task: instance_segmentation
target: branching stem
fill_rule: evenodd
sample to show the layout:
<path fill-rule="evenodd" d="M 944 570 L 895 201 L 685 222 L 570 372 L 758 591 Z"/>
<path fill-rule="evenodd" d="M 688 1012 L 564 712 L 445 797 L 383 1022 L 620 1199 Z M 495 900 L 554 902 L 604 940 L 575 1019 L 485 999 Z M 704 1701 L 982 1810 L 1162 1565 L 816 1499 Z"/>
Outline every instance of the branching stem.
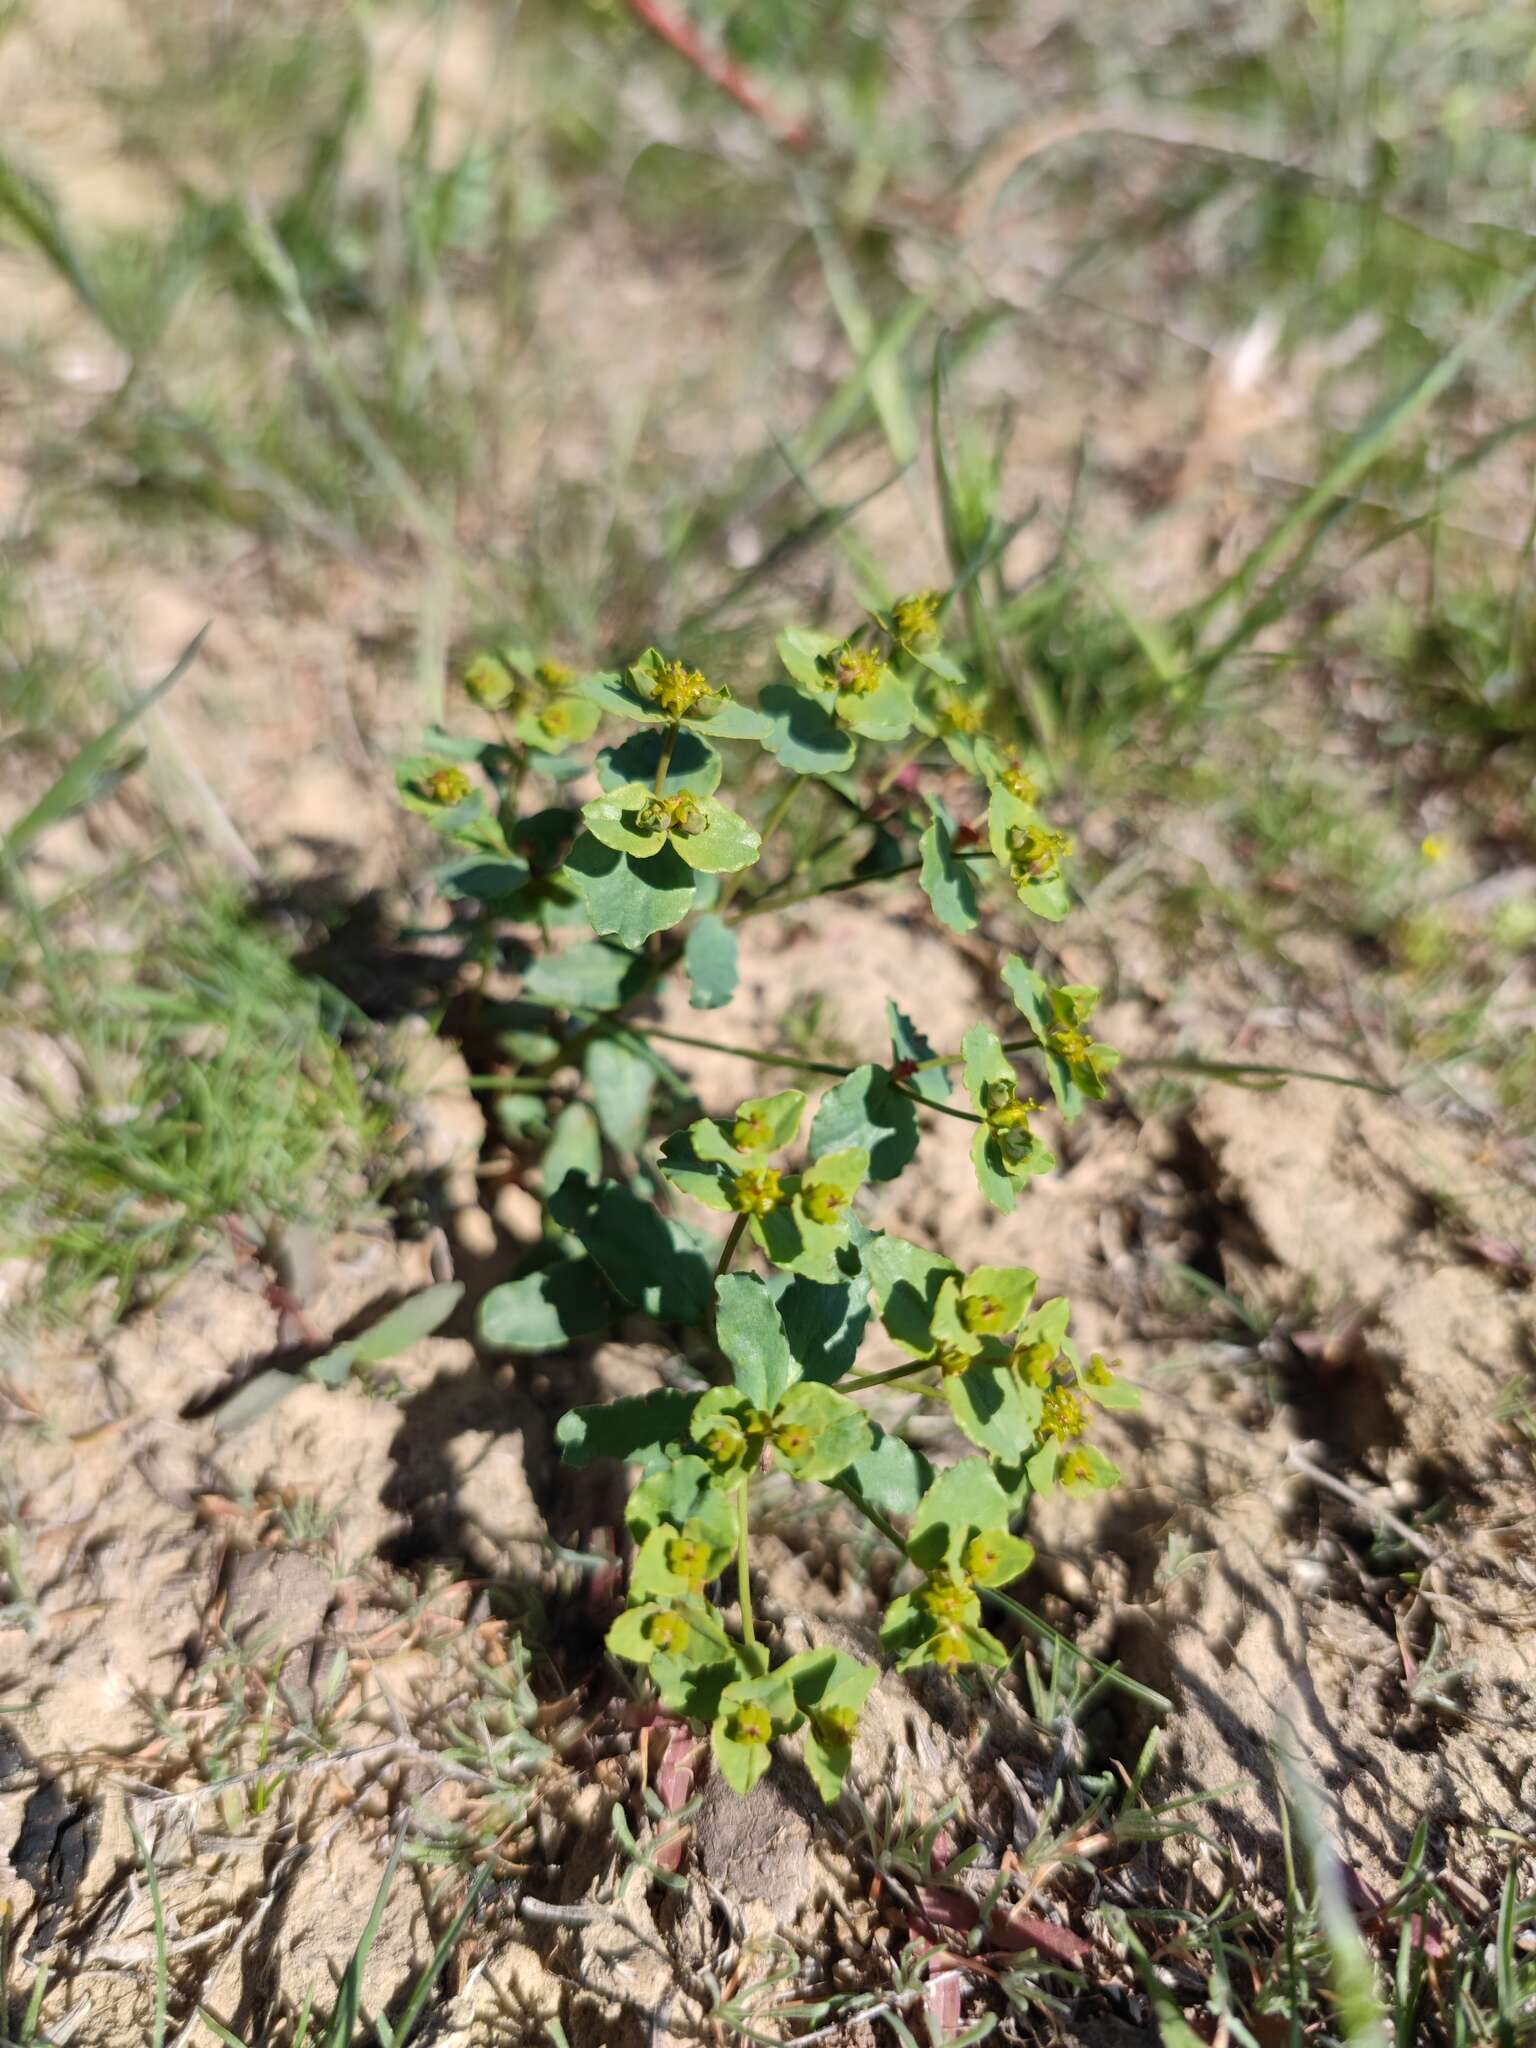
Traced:
<path fill-rule="evenodd" d="M 737 1565 L 738 1593 L 743 1638 L 749 1648 L 757 1647 L 750 1584 L 749 1547 L 749 1477 L 744 1475 L 736 1487 L 738 1532 Z"/>

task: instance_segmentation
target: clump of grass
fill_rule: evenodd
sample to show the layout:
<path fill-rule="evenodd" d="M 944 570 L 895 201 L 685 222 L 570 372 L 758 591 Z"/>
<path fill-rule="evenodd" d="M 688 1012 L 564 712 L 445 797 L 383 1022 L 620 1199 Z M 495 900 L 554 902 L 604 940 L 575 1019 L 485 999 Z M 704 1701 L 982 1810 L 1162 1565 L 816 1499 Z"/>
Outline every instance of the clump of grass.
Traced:
<path fill-rule="evenodd" d="M 299 974 L 272 933 L 253 923 L 233 896 L 218 893 L 166 910 L 142 900 L 127 907 L 129 943 L 108 951 L 96 927 L 63 944 L 43 931 L 44 972 L 13 986 L 10 1022 L 53 1039 L 65 1065 L 32 1063 L 23 1083 L 23 1110 L 0 1141 L 0 1248 L 38 1262 L 35 1295 L 52 1319 L 73 1320 L 98 1298 L 118 1313 L 163 1287 L 231 1227 L 256 1243 L 299 1221 L 325 1229 L 365 1213 L 384 1180 L 384 1146 L 393 1111 L 380 1070 L 369 1076 L 343 1041 L 358 1020 L 334 989 Z"/>

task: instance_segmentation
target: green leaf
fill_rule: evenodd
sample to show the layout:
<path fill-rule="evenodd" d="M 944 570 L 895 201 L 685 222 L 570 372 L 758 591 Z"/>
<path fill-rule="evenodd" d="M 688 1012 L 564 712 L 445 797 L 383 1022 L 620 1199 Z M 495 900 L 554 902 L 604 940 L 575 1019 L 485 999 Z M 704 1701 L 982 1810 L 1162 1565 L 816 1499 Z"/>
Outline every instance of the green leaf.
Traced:
<path fill-rule="evenodd" d="M 1093 1353 L 1087 1368 L 1077 1365 L 1073 1355 L 1077 1385 L 1085 1398 L 1104 1409 L 1114 1411 L 1136 1411 L 1143 1405 L 1140 1388 L 1120 1379 L 1098 1353 Z"/>
<path fill-rule="evenodd" d="M 603 1010 L 621 1007 L 642 986 L 647 964 L 631 952 L 601 941 L 587 941 L 541 956 L 526 973 L 522 990 L 530 999 L 561 1008 Z"/>
<path fill-rule="evenodd" d="M 796 1704 L 807 1720 L 805 1762 L 824 1803 L 834 1802 L 852 1759 L 852 1742 L 836 1717 L 859 1714 L 879 1676 L 876 1668 L 833 1648 L 805 1652 L 787 1660 L 779 1669 L 792 1687 Z"/>
<path fill-rule="evenodd" d="M 988 1084 L 997 1081 L 1016 1081 L 1016 1074 L 996 1033 L 984 1024 L 978 1023 L 968 1029 L 962 1041 L 964 1084 L 977 1110 L 984 1113 L 983 1091 Z"/>
<path fill-rule="evenodd" d="M 787 628 L 776 637 L 775 648 L 784 667 L 795 680 L 808 690 L 822 690 L 824 681 L 817 658 L 829 654 L 842 643 L 833 635 L 814 628 Z"/>
<path fill-rule="evenodd" d="M 721 1769 L 732 1789 L 747 1795 L 769 1766 L 770 1752 L 768 1743 L 738 1741 L 732 1729 L 739 1711 L 744 1706 L 761 1706 L 767 1713 L 773 1736 L 790 1731 L 800 1719 L 791 1687 L 778 1670 L 758 1678 L 738 1680 L 725 1689 L 720 1698 L 719 1715 L 711 1727 L 711 1746 Z"/>
<path fill-rule="evenodd" d="M 675 1188 L 717 1212 L 730 1211 L 732 1190 L 737 1172 L 748 1164 L 744 1156 L 731 1154 L 730 1148 L 719 1143 L 719 1126 L 703 1119 L 683 1131 L 671 1133 L 660 1150 L 661 1172 Z"/>
<path fill-rule="evenodd" d="M 954 686 L 963 687 L 968 683 L 965 672 L 951 657 L 938 649 L 913 646 L 906 650 L 926 669 L 940 679 Z"/>
<path fill-rule="evenodd" d="M 992 1588 L 1010 1584 L 1031 1568 L 1036 1558 L 1035 1546 L 1027 1540 L 1014 1535 L 1004 1526 L 978 1531 L 966 1547 L 961 1560 L 975 1585 Z"/>
<path fill-rule="evenodd" d="M 7 855 L 18 862 L 36 838 L 50 826 L 89 803 L 111 775 L 112 766 L 129 731 L 142 716 L 179 681 L 196 658 L 210 626 L 204 625 L 187 645 L 168 673 L 149 689 L 101 734 L 78 749 L 36 803 L 4 835 Z"/>
<path fill-rule="evenodd" d="M 602 1178 L 602 1147 L 597 1119 L 589 1105 L 572 1101 L 556 1117 L 550 1142 L 541 1160 L 541 1175 L 546 1204 L 553 1193 L 563 1186 L 568 1176 L 577 1175 L 594 1184 Z"/>
<path fill-rule="evenodd" d="M 331 1387 L 341 1386 L 350 1378 L 353 1366 L 357 1358 L 357 1346 L 353 1342 L 345 1341 L 310 1362 L 304 1369 L 305 1377 L 319 1384 Z"/>
<path fill-rule="evenodd" d="M 598 1270 L 588 1258 L 556 1259 L 548 1265 L 493 1288 L 481 1302 L 478 1321 L 480 1339 L 489 1349 L 525 1355 L 555 1353 L 608 1330 L 614 1307 Z"/>
<path fill-rule="evenodd" d="M 836 719 L 848 730 L 878 742 L 889 743 L 905 737 L 911 730 L 915 715 L 915 702 L 911 689 L 894 671 L 887 669 L 877 688 L 865 696 L 843 691 L 836 698 Z"/>
<path fill-rule="evenodd" d="M 257 1373 L 241 1385 L 213 1411 L 214 1428 L 221 1435 L 230 1434 L 249 1425 L 305 1383 L 303 1375 L 273 1367 Z M 327 1357 L 334 1357 L 345 1351 L 349 1370 L 355 1353 L 351 1345 L 343 1345 Z"/>
<path fill-rule="evenodd" d="M 600 706 L 572 691 L 554 698 L 537 710 L 531 708 L 519 714 L 513 722 L 514 735 L 523 745 L 545 754 L 557 754 L 590 738 L 600 724 L 603 714 Z"/>
<path fill-rule="evenodd" d="M 1007 835 L 1015 826 L 1043 822 L 1035 808 L 1014 795 L 1000 782 L 992 784 L 988 809 L 989 841 L 994 855 L 1011 881 L 1012 867 Z M 1067 914 L 1071 905 L 1070 892 L 1064 877 L 1059 874 L 1049 880 L 1014 882 L 1020 901 L 1035 914 L 1050 922 L 1060 922 Z"/>
<path fill-rule="evenodd" d="M 767 1744 L 748 1744 L 736 1741 L 728 1734 L 728 1722 L 722 1717 L 713 1722 L 711 1730 L 711 1747 L 722 1776 L 731 1789 L 744 1797 L 750 1794 L 771 1764 L 771 1750 Z"/>
<path fill-rule="evenodd" d="M 700 1457 L 685 1453 L 637 1484 L 625 1506 L 625 1522 L 638 1543 L 663 1523 L 679 1530 L 693 1521 L 703 1524 L 712 1541 L 722 1548 L 731 1549 L 735 1539 L 737 1510 L 733 1495 L 718 1488 L 712 1468 Z"/>
<path fill-rule="evenodd" d="M 594 766 L 602 788 L 609 791 L 627 783 L 639 783 L 652 790 L 666 744 L 666 732 L 657 726 L 631 735 L 620 747 L 600 750 Z M 721 757 L 699 733 L 682 727 L 677 733 L 660 793 L 669 797 L 687 791 L 697 796 L 712 795 L 719 785 L 723 768 Z"/>
<path fill-rule="evenodd" d="M 764 688 L 759 702 L 771 728 L 765 744 L 787 771 L 800 775 L 824 775 L 845 771 L 853 765 L 858 747 L 854 737 L 838 725 L 824 702 L 784 683 L 773 683 Z"/>
<path fill-rule="evenodd" d="M 933 1469 L 923 1455 L 900 1438 L 886 1433 L 878 1423 L 871 1423 L 873 1446 L 836 1480 L 837 1489 L 891 1519 L 912 1515 L 934 1479 Z"/>
<path fill-rule="evenodd" d="M 704 873 L 731 873 L 747 868 L 755 862 L 761 850 L 761 836 L 746 819 L 714 797 L 698 798 L 698 817 L 703 829 L 685 833 L 674 830 L 669 844 L 690 867 Z"/>
<path fill-rule="evenodd" d="M 576 840 L 565 869 L 581 892 L 593 930 L 637 950 L 655 933 L 673 928 L 695 907 L 696 887 L 693 871 L 664 840 L 653 856 L 642 859 L 619 851 L 589 833 Z"/>
<path fill-rule="evenodd" d="M 711 1526 L 695 1519 L 679 1530 L 664 1524 L 652 1530 L 641 1543 L 630 1572 L 629 1597 L 631 1605 L 648 1597 L 679 1599 L 698 1597 L 702 1586 L 717 1578 L 735 1553 L 736 1526 L 733 1518 L 725 1525 L 728 1532 L 724 1541 L 717 1541 Z M 687 1577 L 673 1563 L 675 1552 L 690 1546 L 699 1557 L 698 1569 Z"/>
<path fill-rule="evenodd" d="M 695 1009 L 708 1010 L 728 1005 L 735 993 L 739 979 L 737 938 L 733 930 L 720 916 L 708 914 L 698 918 L 689 933 L 684 950 L 684 964 L 691 983 L 690 1004 Z"/>
<path fill-rule="evenodd" d="M 908 1550 L 913 1561 L 925 1570 L 958 1567 L 962 1551 L 972 1535 L 984 1530 L 1008 1526 L 1010 1504 L 987 1459 L 968 1456 L 940 1472 L 920 1504 L 909 1529 Z"/>
<path fill-rule="evenodd" d="M 673 1389 L 662 1389 L 646 1394 L 568 1410 L 556 1423 L 554 1435 L 565 1463 L 580 1469 L 599 1459 L 645 1464 L 651 1469 L 681 1457 L 689 1441 L 688 1430 L 698 1396 Z"/>
<path fill-rule="evenodd" d="M 1017 1008 L 1030 1025 L 1040 1043 L 1040 1053 L 1054 1097 L 1064 1117 L 1070 1121 L 1079 1116 L 1084 1104 L 1084 1095 L 1068 1062 L 1049 1049 L 1045 1041 L 1057 1022 L 1051 1002 L 1050 984 L 1017 955 L 1009 955 L 1002 964 L 1001 975 Z"/>
<path fill-rule="evenodd" d="M 797 1135 L 806 1104 L 805 1093 L 797 1089 L 787 1089 L 768 1096 L 744 1099 L 739 1105 L 729 1128 L 730 1142 L 744 1154 L 772 1154 L 789 1146 Z"/>
<path fill-rule="evenodd" d="M 893 1052 L 893 1064 L 904 1062 L 922 1063 L 935 1057 L 935 1049 L 907 1015 L 888 997 L 886 1007 Z M 904 1085 L 928 1100 L 937 1103 L 946 1101 L 952 1092 L 952 1083 L 945 1067 L 930 1067 L 908 1077 Z"/>
<path fill-rule="evenodd" d="M 821 1283 L 832 1284 L 840 1277 L 839 1257 L 848 1247 L 855 1220 L 851 1198 L 867 1174 L 867 1154 L 856 1148 L 815 1161 L 802 1176 L 784 1182 L 792 1197 L 788 1205 L 750 1220 L 754 1240 L 776 1266 Z M 820 1193 L 833 1190 L 842 1199 L 840 1211 L 831 1221 L 818 1214 Z"/>
<path fill-rule="evenodd" d="M 1119 1468 L 1092 1444 L 1078 1442 L 1064 1448 L 1058 1464 L 1057 1477 L 1063 1491 L 1069 1495 L 1082 1495 L 1111 1488 L 1118 1484 L 1122 1476 Z"/>
<path fill-rule="evenodd" d="M 869 1318 L 868 1285 L 861 1268 L 853 1276 L 826 1283 L 778 1269 L 768 1277 L 767 1287 L 777 1306 L 792 1356 L 798 1361 L 803 1378 L 824 1383 L 834 1382 L 854 1365 Z"/>
<path fill-rule="evenodd" d="M 873 1242 L 866 1257 L 879 1313 L 889 1334 L 917 1357 L 926 1356 L 934 1347 L 933 1319 L 941 1287 L 946 1279 L 956 1276 L 958 1271 L 947 1258 L 893 1235 L 882 1235 Z"/>
<path fill-rule="evenodd" d="M 554 1193 L 548 1207 L 555 1222 L 575 1234 L 621 1300 L 666 1324 L 701 1325 L 708 1319 L 712 1298 L 712 1263 L 695 1238 L 674 1220 L 661 1215 L 652 1203 L 611 1182 L 594 1187 L 573 1177 Z"/>
<path fill-rule="evenodd" d="M 1000 1336 L 1016 1328 L 1029 1309 L 1038 1281 L 1034 1271 L 1021 1267 L 982 1266 L 975 1269 L 966 1277 L 960 1290 L 962 1322 L 967 1318 L 967 1305 L 971 1305 L 970 1318 L 983 1334 Z"/>
<path fill-rule="evenodd" d="M 579 812 L 566 806 L 549 806 L 518 819 L 509 829 L 509 842 L 514 852 L 525 861 L 535 875 L 549 875 L 561 864 L 581 825 Z"/>
<path fill-rule="evenodd" d="M 993 1208 L 1004 1214 L 1012 1214 L 1017 1204 L 1018 1190 L 1000 1151 L 994 1134 L 984 1128 L 974 1132 L 970 1150 L 973 1167 L 980 1191 Z"/>
<path fill-rule="evenodd" d="M 962 1432 L 973 1442 L 996 1457 L 1010 1462 L 1024 1457 L 1032 1448 L 1044 1408 L 1041 1391 L 1024 1381 L 1010 1363 L 1007 1351 L 998 1347 L 983 1354 L 962 1372 L 944 1377 L 942 1391 Z"/>
<path fill-rule="evenodd" d="M 501 903 L 519 895 L 530 880 L 530 870 L 523 862 L 510 858 L 496 858 L 480 856 L 454 862 L 440 871 L 437 880 L 446 896 L 454 900 L 466 898 L 482 902 Z"/>
<path fill-rule="evenodd" d="M 582 817 L 588 832 L 603 845 L 621 853 L 632 855 L 642 862 L 659 855 L 669 843 L 664 821 L 642 830 L 639 821 L 642 813 L 653 800 L 652 791 L 642 782 L 632 782 L 604 792 L 582 806 Z"/>
<path fill-rule="evenodd" d="M 810 1147 L 812 1158 L 856 1147 L 868 1153 L 871 1180 L 895 1179 L 915 1156 L 919 1145 L 916 1109 L 910 1099 L 896 1093 L 885 1070 L 866 1063 L 822 1096 L 811 1130 Z"/>
<path fill-rule="evenodd" d="M 725 1274 L 715 1282 L 717 1313 L 716 1336 L 719 1347 L 731 1364 L 733 1385 L 756 1407 L 771 1411 L 799 1375 L 799 1367 L 791 1354 L 779 1313 L 764 1282 L 755 1275 Z"/>
<path fill-rule="evenodd" d="M 584 1061 L 585 1076 L 604 1135 L 620 1152 L 637 1153 L 648 1132 L 652 1101 L 658 1076 L 654 1061 L 632 1041 L 617 1037 L 600 1037 L 589 1044 Z"/>
<path fill-rule="evenodd" d="M 464 1292 L 463 1283 L 453 1282 L 430 1287 L 404 1301 L 352 1341 L 357 1361 L 367 1364 L 375 1364 L 397 1356 L 436 1331 L 452 1314 Z"/>
<path fill-rule="evenodd" d="M 944 807 L 934 800 L 930 805 L 932 819 L 918 842 L 922 863 L 918 878 L 938 920 L 954 933 L 963 934 L 976 926 L 978 915 L 976 891 L 969 864 L 957 858 L 953 850 L 953 827 Z"/>
<path fill-rule="evenodd" d="M 777 1460 L 798 1480 L 828 1482 L 862 1458 L 873 1446 L 871 1426 L 862 1409 L 829 1386 L 814 1382 L 801 1382 L 791 1387 L 779 1402 L 773 1416 L 773 1441 Z M 785 1449 L 784 1431 L 806 1432 L 808 1440 L 803 1451 Z"/>

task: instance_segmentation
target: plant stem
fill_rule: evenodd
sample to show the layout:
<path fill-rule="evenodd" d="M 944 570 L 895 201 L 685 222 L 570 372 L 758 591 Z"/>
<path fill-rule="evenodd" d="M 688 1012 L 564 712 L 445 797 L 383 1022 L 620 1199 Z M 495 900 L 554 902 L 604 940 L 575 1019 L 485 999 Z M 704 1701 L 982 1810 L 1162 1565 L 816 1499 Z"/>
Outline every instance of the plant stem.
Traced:
<path fill-rule="evenodd" d="M 727 1272 L 748 1224 L 748 1216 L 744 1213 L 735 1216 L 725 1240 L 714 1270 L 714 1276 L 717 1280 Z"/>
<path fill-rule="evenodd" d="M 636 1023 L 629 1026 L 637 1035 L 752 1060 L 764 1066 L 779 1066 L 792 1070 L 843 1078 L 854 1070 L 846 1066 L 814 1061 L 776 1050 L 732 1045 L 655 1026 Z"/>
<path fill-rule="evenodd" d="M 854 875 L 785 896 L 771 896 L 766 892 L 750 900 L 735 913 L 736 919 L 740 921 L 771 911 L 783 910 L 825 895 L 860 888 L 918 872 L 923 864 L 920 859 L 907 862 L 866 875 Z M 956 851 L 954 858 L 965 860 L 993 858 L 989 848 L 968 848 Z"/>
<path fill-rule="evenodd" d="M 792 777 L 787 783 L 763 825 L 760 836 L 759 858 L 787 814 L 795 798 L 804 785 L 808 777 L 801 775 Z M 724 914 L 750 870 L 743 868 L 725 876 L 716 908 L 716 914 Z"/>
<path fill-rule="evenodd" d="M 1272 1064 L 1228 1062 L 1189 1055 L 1126 1057 L 1119 1063 L 1122 1068 L 1196 1073 L 1219 1079 L 1251 1075 L 1284 1079 L 1302 1079 L 1394 1097 L 1400 1089 L 1369 1079 Z M 852 1066 L 815 1061 L 775 1049 L 735 1045 L 634 1022 L 627 1027 L 637 1034 L 791 1070 L 845 1078 L 857 1069 Z M 982 1123 L 985 1119 L 932 1100 L 894 1081 L 893 1087 L 921 1107 L 967 1121 Z M 959 1064 L 966 1056 L 959 1050 L 918 1061 L 910 1072 L 930 1071 Z M 1034 1037 L 1004 1042 L 1001 1049 L 1006 1053 L 1040 1051 L 1039 1041 Z"/>
<path fill-rule="evenodd" d="M 930 743 L 926 735 L 914 746 L 904 751 L 878 780 L 868 801 L 855 813 L 854 817 L 799 860 L 778 881 L 768 885 L 752 900 L 762 901 L 775 896 L 802 874 L 814 868 L 862 826 L 877 822 L 873 816 L 875 806 L 897 780 L 903 771 L 920 757 Z"/>
<path fill-rule="evenodd" d="M 882 1386 L 913 1377 L 932 1368 L 934 1364 L 933 1358 L 925 1358 L 873 1373 L 842 1380 L 838 1384 L 838 1391 L 849 1393 Z"/>
<path fill-rule="evenodd" d="M 958 1120 L 962 1120 L 975 1124 L 985 1124 L 986 1118 L 969 1111 L 965 1111 L 947 1104 L 935 1101 L 899 1083 L 891 1082 L 892 1090 L 922 1107 Z"/>
<path fill-rule="evenodd" d="M 663 794 L 666 778 L 674 752 L 680 727 L 679 722 L 675 721 L 668 727 L 663 744 L 653 788 L 654 795 L 659 797 Z"/>
<path fill-rule="evenodd" d="M 738 1595 L 743 1638 L 749 1648 L 757 1647 L 751 1596 L 749 1560 L 749 1477 L 744 1474 L 737 1487 L 738 1545 L 737 1556 Z"/>

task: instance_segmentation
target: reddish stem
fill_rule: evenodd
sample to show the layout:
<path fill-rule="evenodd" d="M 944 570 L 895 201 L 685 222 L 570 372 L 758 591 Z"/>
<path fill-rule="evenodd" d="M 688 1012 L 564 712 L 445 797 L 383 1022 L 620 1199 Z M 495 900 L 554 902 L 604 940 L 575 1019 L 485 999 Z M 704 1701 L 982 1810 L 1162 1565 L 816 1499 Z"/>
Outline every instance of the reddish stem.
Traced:
<path fill-rule="evenodd" d="M 635 17 L 679 54 L 703 76 L 766 126 L 782 144 L 795 149 L 809 146 L 813 132 L 807 123 L 791 119 L 757 88 L 750 75 L 724 53 L 706 43 L 690 20 L 663 4 L 663 0 L 627 0 Z"/>

